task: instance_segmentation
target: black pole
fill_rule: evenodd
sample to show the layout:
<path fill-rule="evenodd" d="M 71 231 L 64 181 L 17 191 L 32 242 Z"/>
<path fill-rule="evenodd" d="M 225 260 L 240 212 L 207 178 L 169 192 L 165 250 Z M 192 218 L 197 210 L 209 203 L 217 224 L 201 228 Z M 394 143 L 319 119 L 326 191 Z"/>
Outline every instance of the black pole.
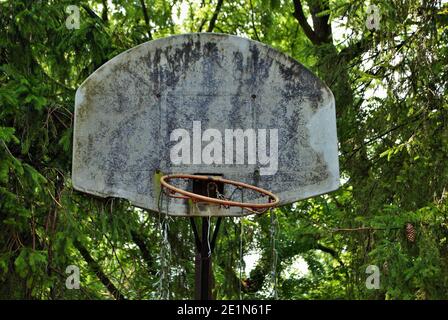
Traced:
<path fill-rule="evenodd" d="M 202 240 L 200 256 L 201 256 L 201 266 L 200 264 L 201 271 L 200 300 L 212 300 L 211 289 L 211 255 L 209 234 L 208 229 L 209 231 L 209 222 L 208 218 L 202 218 Z"/>
<path fill-rule="evenodd" d="M 194 218 L 191 218 L 194 233 L 195 237 L 196 251 L 195 260 L 195 300 L 212 300 L 211 287 L 211 254 L 208 237 L 209 237 L 208 231 L 209 227 L 209 223 L 208 218 L 202 218 L 202 235 L 200 240 L 197 230 L 196 225 L 194 222 Z"/>
<path fill-rule="evenodd" d="M 210 233 L 211 226 L 210 225 L 210 217 L 203 217 L 202 219 L 201 240 L 199 237 L 199 233 L 193 216 L 190 219 L 195 239 L 196 254 L 195 257 L 195 300 L 212 300 L 212 265 L 211 254 L 215 245 L 217 236 L 222 219 L 220 216 L 218 219 L 212 235 Z M 214 189 L 210 189 L 207 181 L 195 181 L 193 185 L 193 192 L 211 197 L 217 197 L 217 192 L 223 193 L 223 186 L 213 183 Z M 215 190 L 217 186 L 219 190 Z"/>
<path fill-rule="evenodd" d="M 222 219 L 222 217 L 218 217 L 214 230 L 213 236 L 210 244 L 211 248 L 211 252 L 213 252 L 215 247 L 217 237 L 221 223 Z"/>
<path fill-rule="evenodd" d="M 201 240 L 200 238 L 194 218 L 190 218 L 192 228 L 195 239 L 196 250 L 195 261 L 195 294 L 194 298 L 197 300 L 212 300 L 212 266 L 211 253 L 213 252 L 222 219 L 222 217 L 218 217 L 211 239 L 210 238 L 209 229 L 210 227 L 208 218 L 202 218 Z"/>

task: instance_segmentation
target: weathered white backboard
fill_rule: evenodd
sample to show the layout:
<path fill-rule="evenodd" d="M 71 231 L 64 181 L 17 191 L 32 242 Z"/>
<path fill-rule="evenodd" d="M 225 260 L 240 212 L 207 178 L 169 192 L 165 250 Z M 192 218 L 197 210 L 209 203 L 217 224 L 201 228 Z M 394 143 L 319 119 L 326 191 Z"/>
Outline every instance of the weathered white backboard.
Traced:
<path fill-rule="evenodd" d="M 339 187 L 339 170 L 334 97 L 328 87 L 297 61 L 259 42 L 234 36 L 212 33 L 200 33 L 175 36 L 144 43 L 117 56 L 95 71 L 79 88 L 76 95 L 72 178 L 75 189 L 103 197 L 116 197 L 128 199 L 136 206 L 158 211 L 159 171 L 165 174 L 172 173 L 217 174 L 229 179 L 256 185 L 279 195 L 281 205 L 332 191 Z M 185 200 L 171 199 L 168 207 L 169 214 L 181 216 L 193 214 Z M 241 209 L 235 208 L 222 214 L 240 215 Z M 224 189 L 226 196 L 232 190 Z M 262 201 L 248 198 L 244 201 Z"/>

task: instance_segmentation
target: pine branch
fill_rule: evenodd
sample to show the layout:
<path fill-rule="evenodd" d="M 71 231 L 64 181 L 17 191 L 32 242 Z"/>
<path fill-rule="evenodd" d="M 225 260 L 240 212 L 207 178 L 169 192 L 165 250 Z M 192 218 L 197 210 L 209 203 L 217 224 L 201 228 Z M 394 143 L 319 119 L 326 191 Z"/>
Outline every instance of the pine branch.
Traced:
<path fill-rule="evenodd" d="M 254 10 L 252 0 L 249 0 L 251 9 L 251 21 L 252 25 L 255 35 L 257 41 L 261 41 L 258 35 L 258 34 L 255 24 L 254 14 Z"/>
<path fill-rule="evenodd" d="M 302 5 L 301 0 L 295 0 L 293 1 L 294 5 L 294 10 L 293 15 L 297 20 L 305 33 L 305 34 L 312 43 L 317 45 L 320 44 L 320 40 L 317 35 L 308 23 L 304 13 Z"/>
<path fill-rule="evenodd" d="M 322 12 L 328 12 L 330 8 L 328 0 L 312 0 L 307 2 L 308 4 L 313 22 L 314 31 L 321 43 L 332 43 L 332 31 L 330 21 L 329 23 L 330 15 L 328 14 L 322 14 Z"/>
<path fill-rule="evenodd" d="M 154 260 L 147 246 L 144 238 L 137 232 L 133 230 L 132 229 L 131 234 L 132 239 L 134 242 L 138 247 L 141 253 L 141 255 L 146 264 L 148 268 L 148 272 L 152 275 L 155 275 L 157 271 L 155 270 L 154 265 Z"/>
<path fill-rule="evenodd" d="M 339 61 L 344 61 L 349 62 L 358 57 L 363 53 L 367 51 L 371 46 L 373 42 L 372 40 L 373 40 L 371 35 L 368 36 L 346 47 L 340 51 L 338 55 Z"/>
<path fill-rule="evenodd" d="M 210 21 L 209 26 L 207 30 L 207 32 L 213 32 L 213 30 L 214 28 L 219 14 L 224 0 L 218 0 L 218 2 L 212 17 Z"/>
<path fill-rule="evenodd" d="M 198 32 L 202 32 L 202 30 L 204 26 L 207 21 L 206 17 L 205 19 L 204 17 L 201 21 L 200 25 L 198 29 Z M 203 8 L 205 4 L 205 0 L 202 0 L 200 5 L 200 9 L 202 9 Z"/>
<path fill-rule="evenodd" d="M 107 0 L 102 0 L 103 7 L 102 14 L 102 20 L 105 22 L 109 21 L 108 20 L 108 11 Z"/>
<path fill-rule="evenodd" d="M 295 17 L 304 31 L 305 34 L 312 43 L 316 45 L 320 45 L 324 43 L 332 43 L 332 35 L 331 24 L 329 21 L 330 16 L 327 14 L 321 15 L 322 12 L 329 10 L 329 5 L 328 1 L 323 2 L 315 0 L 308 4 L 310 9 L 311 16 L 313 23 L 314 29 L 308 24 L 307 19 L 305 15 L 303 10 L 303 6 L 301 0 L 293 0 L 294 8 L 293 16 Z"/>
<path fill-rule="evenodd" d="M 148 30 L 147 31 L 148 37 L 151 41 L 152 39 L 152 35 L 151 31 L 150 20 L 147 9 L 146 5 L 144 0 L 140 0 L 140 2 L 142 9 L 145 22 L 146 25 Z"/>
<path fill-rule="evenodd" d="M 88 5 L 84 4 L 83 4 L 81 5 L 91 18 L 95 19 L 101 22 L 102 22 L 101 16 L 100 18 Z"/>
<path fill-rule="evenodd" d="M 400 229 L 400 227 L 391 227 L 383 228 L 365 227 L 360 227 L 358 228 L 337 228 L 332 230 L 332 232 L 353 232 L 366 231 L 385 230 L 389 230 Z"/>
<path fill-rule="evenodd" d="M 423 113 L 418 113 L 407 121 L 399 124 L 377 135 L 365 142 L 361 145 L 353 150 L 348 157 L 346 161 L 347 161 L 352 158 L 355 154 L 363 148 L 372 143 L 382 138 L 388 134 L 394 131 L 413 123 L 417 121 L 422 118 Z"/>
<path fill-rule="evenodd" d="M 325 246 L 318 243 L 317 242 L 316 249 L 317 249 L 323 252 L 328 253 L 343 267 L 346 267 L 340 258 L 338 253 L 333 249 Z"/>
<path fill-rule="evenodd" d="M 94 259 L 90 254 L 88 250 L 82 245 L 82 243 L 76 240 L 74 241 L 74 245 L 80 253 L 89 266 L 96 275 L 114 298 L 118 300 L 125 300 L 124 296 L 115 286 L 112 282 L 102 270 L 99 264 Z"/>

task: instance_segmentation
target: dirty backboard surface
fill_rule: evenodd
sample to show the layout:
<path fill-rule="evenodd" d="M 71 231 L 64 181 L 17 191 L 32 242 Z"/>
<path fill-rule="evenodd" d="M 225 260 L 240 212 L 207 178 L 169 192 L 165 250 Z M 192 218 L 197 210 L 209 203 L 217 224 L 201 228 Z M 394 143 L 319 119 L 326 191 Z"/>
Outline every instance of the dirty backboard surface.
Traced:
<path fill-rule="evenodd" d="M 261 43 L 239 37 L 213 33 L 200 33 L 175 36 L 144 43 L 117 56 L 98 69 L 79 87 L 76 96 L 72 178 L 75 189 L 103 197 L 125 198 L 137 206 L 158 211 L 159 183 L 160 173 L 186 173 L 214 175 L 255 185 L 274 192 L 284 204 L 335 190 L 339 185 L 339 171 L 334 98 L 331 92 L 317 77 L 295 60 Z M 193 214 L 186 201 L 171 199 L 168 205 L 169 214 L 181 216 Z M 242 210 L 236 208 L 215 214 L 240 215 Z M 224 192 L 228 197 L 232 190 L 226 187 Z M 245 201 L 262 201 L 248 197 Z"/>

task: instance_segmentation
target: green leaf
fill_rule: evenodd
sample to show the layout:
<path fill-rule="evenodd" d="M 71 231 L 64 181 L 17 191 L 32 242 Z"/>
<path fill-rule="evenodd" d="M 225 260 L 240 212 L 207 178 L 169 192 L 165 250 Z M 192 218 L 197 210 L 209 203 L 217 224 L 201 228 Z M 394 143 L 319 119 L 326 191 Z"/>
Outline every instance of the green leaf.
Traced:
<path fill-rule="evenodd" d="M 28 272 L 28 268 L 26 260 L 27 260 L 28 253 L 29 249 L 28 248 L 25 248 L 21 249 L 19 256 L 15 259 L 14 264 L 16 272 L 18 273 L 20 277 L 25 278 Z"/>
<path fill-rule="evenodd" d="M 9 127 L 0 127 L 0 140 L 2 140 L 6 143 L 13 142 L 17 144 L 20 143 L 19 139 L 14 135 L 15 131 L 15 128 Z"/>
<path fill-rule="evenodd" d="M 71 142 L 72 132 L 72 128 L 68 128 L 70 129 L 65 130 L 61 138 L 58 143 L 62 147 L 65 152 L 68 152 L 71 148 Z"/>
<path fill-rule="evenodd" d="M 25 163 L 23 166 L 26 172 L 34 183 L 34 184 L 40 188 L 41 188 L 41 185 L 47 183 L 47 179 L 31 166 Z"/>
<path fill-rule="evenodd" d="M 9 179 L 9 175 L 10 163 L 8 160 L 4 159 L 0 159 L 0 183 L 7 183 Z"/>

